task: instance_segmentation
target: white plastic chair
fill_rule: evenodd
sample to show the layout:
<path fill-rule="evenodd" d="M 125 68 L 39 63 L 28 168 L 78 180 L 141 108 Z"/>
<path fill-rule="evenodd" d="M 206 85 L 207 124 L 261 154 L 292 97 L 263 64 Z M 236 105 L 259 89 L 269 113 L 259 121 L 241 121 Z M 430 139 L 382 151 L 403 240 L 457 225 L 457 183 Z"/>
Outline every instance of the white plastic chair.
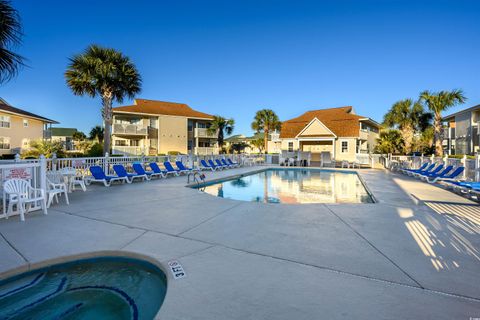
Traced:
<path fill-rule="evenodd" d="M 68 193 L 68 189 L 67 185 L 64 181 L 64 176 L 59 172 L 47 172 L 47 191 L 48 195 L 47 208 L 51 206 L 54 198 L 59 204 L 58 195 L 64 194 L 65 196 L 66 203 L 69 204 Z"/>
<path fill-rule="evenodd" d="M 44 190 L 38 188 L 34 188 L 31 186 L 29 181 L 21 179 L 10 179 L 4 182 L 4 191 L 7 197 L 8 201 L 8 208 L 6 214 L 7 218 L 13 211 L 13 206 L 17 204 L 17 209 L 19 212 L 21 221 L 25 221 L 25 213 L 29 211 L 32 203 L 40 202 L 41 206 L 45 215 L 47 214 L 46 200 Z"/>
<path fill-rule="evenodd" d="M 77 175 L 76 169 L 71 167 L 65 167 L 60 170 L 60 171 L 64 176 L 68 177 L 69 184 L 68 187 L 69 191 L 71 191 L 75 190 L 75 186 L 77 185 L 81 187 L 81 188 L 85 193 L 86 189 L 86 185 L 85 180 L 83 175 Z"/>

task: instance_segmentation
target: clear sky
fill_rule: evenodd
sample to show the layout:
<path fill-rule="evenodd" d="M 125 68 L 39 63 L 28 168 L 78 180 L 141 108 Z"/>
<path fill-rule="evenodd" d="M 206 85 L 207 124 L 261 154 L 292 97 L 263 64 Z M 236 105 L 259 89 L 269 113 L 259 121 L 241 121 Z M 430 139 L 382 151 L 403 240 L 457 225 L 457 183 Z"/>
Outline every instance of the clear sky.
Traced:
<path fill-rule="evenodd" d="M 0 96 L 14 105 L 56 120 L 66 127 L 75 127 L 88 132 L 91 127 L 101 123 L 100 100 L 74 96 L 66 86 L 63 75 L 70 56 L 80 52 L 93 43 L 115 48 L 132 58 L 143 78 L 142 98 L 186 103 L 200 111 L 235 118 L 236 133 L 251 134 L 250 125 L 255 112 L 261 108 L 272 108 L 284 121 L 308 110 L 353 105 L 357 113 L 381 121 L 383 114 L 397 100 L 409 97 L 416 98 L 422 90 L 463 89 L 470 100 L 462 108 L 480 103 L 480 1 L 390 1 L 293 1 L 248 1 L 146 1 L 106 0 L 58 1 L 13 0 L 13 4 L 20 12 L 23 22 L 25 37 L 19 52 L 27 58 L 29 67 L 23 69 L 16 79 L 0 87 Z"/>

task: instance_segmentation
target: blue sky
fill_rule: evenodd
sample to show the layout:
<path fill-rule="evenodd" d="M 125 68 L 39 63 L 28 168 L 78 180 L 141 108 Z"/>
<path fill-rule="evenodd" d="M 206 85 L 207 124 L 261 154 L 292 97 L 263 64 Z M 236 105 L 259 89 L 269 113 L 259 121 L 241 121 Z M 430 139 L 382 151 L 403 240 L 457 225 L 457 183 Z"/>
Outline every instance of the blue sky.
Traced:
<path fill-rule="evenodd" d="M 28 65 L 16 79 L 0 87 L 0 95 L 14 105 L 56 120 L 66 127 L 76 127 L 84 131 L 101 122 L 99 99 L 74 96 L 66 86 L 63 75 L 70 56 L 80 52 L 93 43 L 116 48 L 132 58 L 143 78 L 142 98 L 186 103 L 201 111 L 235 118 L 237 133 L 251 134 L 250 125 L 255 112 L 262 108 L 272 108 L 283 121 L 313 109 L 353 105 L 358 113 L 380 121 L 386 110 L 397 100 L 409 97 L 416 98 L 422 90 L 463 89 L 469 99 L 462 108 L 480 103 L 480 21 L 480 1 L 390 1 L 283 1 L 279 0 L 265 1 L 155 1 L 137 0 L 27 1 L 13 0 L 13 5 L 20 11 L 25 33 L 24 44 L 17 50 L 28 59 Z"/>

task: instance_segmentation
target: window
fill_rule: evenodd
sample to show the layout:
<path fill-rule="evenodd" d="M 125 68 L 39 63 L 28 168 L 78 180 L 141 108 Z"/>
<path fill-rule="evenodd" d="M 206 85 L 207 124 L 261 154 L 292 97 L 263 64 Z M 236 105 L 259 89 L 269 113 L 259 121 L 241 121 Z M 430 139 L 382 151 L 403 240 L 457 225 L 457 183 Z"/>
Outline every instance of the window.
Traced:
<path fill-rule="evenodd" d="M 348 151 L 348 141 L 342 141 L 341 144 L 341 152 L 343 153 L 347 153 Z"/>
<path fill-rule="evenodd" d="M 188 132 L 194 131 L 193 130 L 193 122 L 192 120 L 188 120 L 187 124 L 188 128 Z"/>
<path fill-rule="evenodd" d="M 198 128 L 207 128 L 206 124 L 204 123 L 198 122 L 200 123 L 197 123 Z"/>
<path fill-rule="evenodd" d="M 0 127 L 3 128 L 10 128 L 10 116 L 6 116 L 2 115 L 4 116 L 0 116 Z"/>
<path fill-rule="evenodd" d="M 29 122 L 28 119 L 23 119 L 23 127 L 28 127 L 29 126 Z"/>
<path fill-rule="evenodd" d="M 0 137 L 0 149 L 10 149 L 10 138 L 8 137 Z"/>
<path fill-rule="evenodd" d="M 293 142 L 288 142 L 288 152 L 293 152 Z"/>
<path fill-rule="evenodd" d="M 115 140 L 114 143 L 115 141 L 115 146 L 127 146 L 126 141 L 127 140 Z"/>
<path fill-rule="evenodd" d="M 193 142 L 192 140 L 188 140 L 187 147 L 187 148 L 190 152 L 193 148 Z"/>

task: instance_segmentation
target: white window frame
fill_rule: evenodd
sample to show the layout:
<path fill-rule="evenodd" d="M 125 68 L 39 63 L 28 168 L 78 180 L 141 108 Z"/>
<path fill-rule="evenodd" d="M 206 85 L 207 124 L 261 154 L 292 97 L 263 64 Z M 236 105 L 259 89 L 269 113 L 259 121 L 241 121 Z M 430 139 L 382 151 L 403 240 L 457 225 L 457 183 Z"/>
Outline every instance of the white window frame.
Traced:
<path fill-rule="evenodd" d="M 288 144 L 287 148 L 288 152 L 293 152 L 294 150 L 294 145 L 293 141 L 289 141 L 291 142 L 288 142 Z M 291 145 L 291 149 L 290 147 Z"/>
<path fill-rule="evenodd" d="M 25 128 L 29 127 L 29 120 L 27 119 L 23 119 L 22 123 L 23 121 L 23 127 Z"/>
<path fill-rule="evenodd" d="M 11 148 L 10 141 L 10 137 L 0 137 L 0 150 L 10 150 Z M 7 148 L 3 147 L 6 145 L 9 147 Z"/>
<path fill-rule="evenodd" d="M 347 140 L 341 140 L 340 143 L 340 153 L 344 154 L 345 153 L 349 153 L 349 141 Z M 346 151 L 343 150 L 343 143 L 346 143 Z"/>
<path fill-rule="evenodd" d="M 0 115 L 0 128 L 11 128 L 11 117 L 7 115 Z M 7 124 L 9 125 L 4 125 Z"/>

